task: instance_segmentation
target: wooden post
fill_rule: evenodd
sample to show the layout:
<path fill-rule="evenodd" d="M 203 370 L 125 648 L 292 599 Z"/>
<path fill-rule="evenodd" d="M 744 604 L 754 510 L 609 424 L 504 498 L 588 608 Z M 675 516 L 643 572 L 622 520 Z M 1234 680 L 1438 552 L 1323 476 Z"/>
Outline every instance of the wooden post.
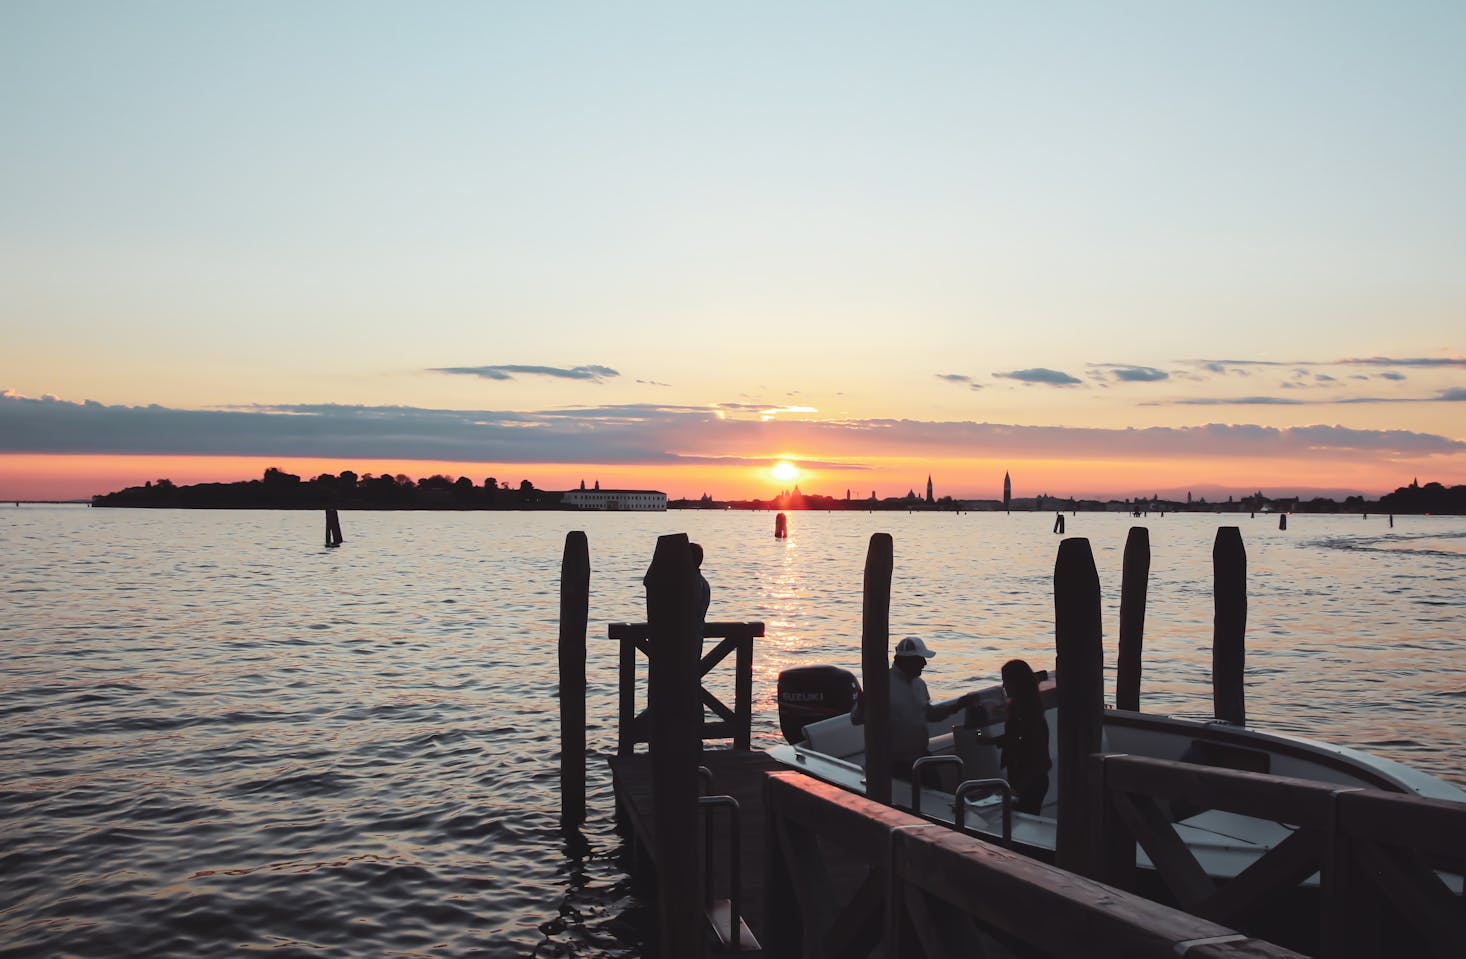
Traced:
<path fill-rule="evenodd" d="M 776 515 L 775 530 L 774 534 L 775 538 L 787 538 L 787 518 L 785 514 L 781 512 Z"/>
<path fill-rule="evenodd" d="M 648 698 L 654 815 L 657 823 L 656 846 L 660 955 L 698 958 L 703 955 L 704 936 L 698 860 L 698 773 L 701 749 L 701 706 L 698 670 L 701 648 L 697 633 L 700 616 L 699 587 L 686 533 L 659 536 L 653 560 L 645 578 L 649 637 Z"/>
<path fill-rule="evenodd" d="M 1088 851 L 1085 833 L 1092 798 L 1088 785 L 1090 772 L 1089 755 L 1100 751 L 1103 710 L 1103 664 L 1100 586 L 1090 544 L 1086 537 L 1062 540 L 1055 565 L 1054 586 L 1058 716 L 1057 771 L 1058 814 L 1055 864 L 1063 869 L 1088 875 Z"/>
<path fill-rule="evenodd" d="M 753 631 L 745 627 L 739 635 L 735 661 L 735 692 L 733 749 L 751 750 L 752 689 Z"/>
<path fill-rule="evenodd" d="M 866 774 L 866 796 L 887 806 L 891 801 L 890 693 L 888 673 L 890 596 L 893 565 L 893 541 L 889 533 L 875 533 L 871 537 L 864 571 L 861 656 L 863 685 Z"/>
<path fill-rule="evenodd" d="M 559 688 L 561 727 L 561 755 L 562 829 L 580 825 L 585 820 L 586 692 L 585 669 L 590 569 L 586 534 L 582 531 L 570 531 L 566 536 L 561 568 L 560 627 L 558 646 Z"/>
<path fill-rule="evenodd" d="M 1246 553 L 1238 527 L 1220 527 L 1217 533 L 1213 550 L 1215 615 L 1214 624 L 1213 665 L 1214 717 L 1239 726 L 1245 725 L 1243 677 L 1245 656 L 1245 631 L 1247 612 L 1246 573 Z"/>
<path fill-rule="evenodd" d="M 1279 530 L 1286 531 L 1287 529 L 1287 514 L 1285 513 L 1279 515 Z"/>
<path fill-rule="evenodd" d="M 1124 551 L 1115 708 L 1138 712 L 1142 660 L 1143 640 L 1150 561 L 1150 546 L 1147 528 L 1137 526 L 1130 529 Z"/>
<path fill-rule="evenodd" d="M 326 547 L 338 547 L 343 541 L 337 508 L 328 508 L 326 510 L 326 520 L 325 543 Z"/>

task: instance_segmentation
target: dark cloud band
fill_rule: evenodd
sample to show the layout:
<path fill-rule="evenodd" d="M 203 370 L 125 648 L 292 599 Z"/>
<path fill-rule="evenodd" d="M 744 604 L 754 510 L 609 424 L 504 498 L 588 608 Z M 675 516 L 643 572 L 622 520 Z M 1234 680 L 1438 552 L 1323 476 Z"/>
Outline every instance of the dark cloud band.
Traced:
<path fill-rule="evenodd" d="M 796 449 L 850 469 L 882 457 L 952 458 L 954 450 L 980 450 L 982 455 L 1167 458 L 1385 454 L 1410 456 L 1466 454 L 1466 442 L 1432 434 L 1398 430 L 1354 430 L 1332 425 L 1285 428 L 1216 424 L 1179 428 L 1112 429 L 1021 426 L 964 421 L 775 419 L 753 411 L 645 404 L 530 411 L 457 410 L 323 405 L 260 406 L 243 409 L 199 410 L 118 406 L 30 398 L 0 392 L 0 453 L 30 453 L 279 456 L 361 460 L 396 459 L 496 463 L 581 463 L 653 465 L 661 463 L 728 462 L 728 450 L 748 451 L 738 461 L 752 462 L 781 449 Z M 1446 399 L 1466 402 L 1466 390 L 1453 390 Z"/>

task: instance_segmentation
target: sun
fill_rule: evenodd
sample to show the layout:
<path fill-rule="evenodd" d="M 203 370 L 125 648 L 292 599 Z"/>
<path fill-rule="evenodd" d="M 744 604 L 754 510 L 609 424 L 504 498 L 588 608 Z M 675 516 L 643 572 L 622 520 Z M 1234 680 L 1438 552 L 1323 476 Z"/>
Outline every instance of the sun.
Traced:
<path fill-rule="evenodd" d="M 774 479 L 785 482 L 797 480 L 800 474 L 799 470 L 793 463 L 786 461 L 780 461 L 771 467 L 770 474 Z"/>

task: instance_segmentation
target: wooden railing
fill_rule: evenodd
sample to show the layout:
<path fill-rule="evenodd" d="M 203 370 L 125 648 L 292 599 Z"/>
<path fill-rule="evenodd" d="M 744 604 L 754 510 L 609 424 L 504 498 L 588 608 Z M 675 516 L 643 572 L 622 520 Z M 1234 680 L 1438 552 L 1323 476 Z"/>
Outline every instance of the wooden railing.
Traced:
<path fill-rule="evenodd" d="M 991 955 L 993 942 L 1016 954 L 1172 959 L 1284 959 L 1298 954 L 1209 921 L 1073 874 L 793 772 L 776 772 L 766 776 L 765 805 L 767 953 L 780 957 L 866 956 L 883 943 L 878 955 L 900 959 L 921 954 L 931 958 Z M 864 879 L 833 876 L 826 864 L 843 859 L 864 870 Z M 838 893 L 854 885 L 851 896 Z"/>
<path fill-rule="evenodd" d="M 731 653 L 736 654 L 734 660 L 734 703 L 731 708 L 705 686 L 700 686 L 701 703 L 718 718 L 702 724 L 701 739 L 731 739 L 734 748 L 748 750 L 751 745 L 753 639 L 766 635 L 763 622 L 711 622 L 706 624 L 703 633 L 704 640 L 721 640 L 701 655 L 698 673 L 699 682 Z M 652 657 L 648 623 L 612 623 L 608 628 L 609 637 L 620 642 L 618 756 L 630 755 L 637 744 L 650 742 L 650 726 L 647 708 L 637 709 L 637 653 Z"/>
<path fill-rule="evenodd" d="M 1455 884 L 1466 870 L 1466 804 L 1376 790 L 1123 755 L 1091 756 L 1091 785 L 1099 791 L 1091 825 L 1091 874 L 1123 889 L 1136 887 L 1136 842 L 1146 851 L 1170 894 L 1188 912 L 1245 929 L 1269 906 L 1314 875 L 1319 876 L 1319 954 L 1334 959 L 1409 953 L 1455 957 L 1466 956 L 1466 891 L 1452 888 L 1440 871 L 1451 873 Z M 1232 880 L 1220 885 L 1208 876 L 1177 832 L 1171 818 L 1171 803 L 1202 809 L 1216 809 L 1291 826 L 1287 837 Z"/>

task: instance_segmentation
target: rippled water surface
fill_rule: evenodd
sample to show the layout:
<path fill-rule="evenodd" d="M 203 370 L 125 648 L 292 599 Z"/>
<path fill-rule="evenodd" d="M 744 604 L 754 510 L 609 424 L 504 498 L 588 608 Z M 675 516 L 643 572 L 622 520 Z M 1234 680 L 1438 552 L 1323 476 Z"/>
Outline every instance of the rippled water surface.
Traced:
<path fill-rule="evenodd" d="M 618 867 L 605 756 L 615 749 L 616 653 L 605 624 L 644 618 L 643 576 L 659 534 L 685 531 L 706 546 L 715 620 L 765 620 L 769 634 L 755 652 L 756 740 L 776 740 L 773 678 L 787 665 L 829 662 L 857 669 L 863 562 L 871 532 L 895 536 L 892 634 L 920 633 L 939 653 L 926 675 L 936 695 L 991 676 L 1006 657 L 1052 663 L 1052 514 L 790 514 L 791 538 L 774 541 L 771 513 L 677 512 L 662 514 L 344 513 L 345 546 L 325 551 L 320 513 L 135 511 L 26 506 L 0 511 L 0 638 L 6 662 L 0 688 L 0 955 L 208 955 L 268 950 L 281 956 L 450 955 L 637 956 L 640 904 Z M 1152 558 L 1142 698 L 1147 710 L 1210 715 L 1211 544 L 1219 524 L 1240 524 L 1249 557 L 1247 708 L 1251 724 L 1365 748 L 1466 785 L 1466 519 L 1294 516 L 1282 532 L 1273 517 L 1077 515 L 1068 518 L 1068 534 L 1090 537 L 1100 572 L 1112 668 L 1123 545 L 1132 522 L 1150 527 Z M 579 847 L 559 833 L 556 670 L 559 565 L 566 531 L 586 529 L 593 565 L 589 662 L 590 819 Z"/>

